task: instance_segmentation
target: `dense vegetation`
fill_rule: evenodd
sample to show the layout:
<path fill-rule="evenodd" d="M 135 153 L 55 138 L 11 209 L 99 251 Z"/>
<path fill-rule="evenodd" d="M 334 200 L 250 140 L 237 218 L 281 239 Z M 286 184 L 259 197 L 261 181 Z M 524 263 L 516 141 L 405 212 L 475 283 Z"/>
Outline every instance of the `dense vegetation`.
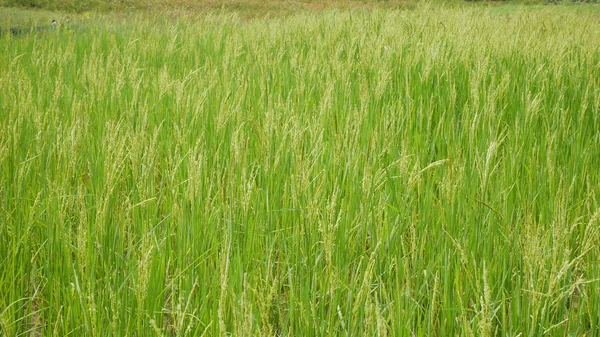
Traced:
<path fill-rule="evenodd" d="M 156 10 L 161 9 L 194 10 L 219 9 L 234 10 L 255 15 L 263 15 L 267 12 L 284 13 L 308 7 L 313 8 L 369 6 L 397 7 L 415 3 L 415 0 L 266 0 L 149 0 L 0 0 L 0 6 L 13 6 L 25 8 L 31 8 L 73 11 L 77 12 L 94 10 L 95 11 L 113 10 L 144 9 Z"/>
<path fill-rule="evenodd" d="M 413 7 L 424 1 L 418 0 L 0 0 L 0 7 L 5 6 L 68 11 L 72 12 L 117 10 L 146 9 L 153 11 L 160 10 L 192 11 L 196 12 L 208 10 L 233 10 L 246 15 L 256 16 L 289 14 L 304 9 L 345 8 L 370 7 L 387 8 L 402 8 Z M 532 4 L 577 3 L 597 3 L 598 0 L 464 0 L 434 0 L 428 2 L 444 5 L 471 2 L 484 3 L 492 5 L 509 2 L 513 3 Z"/>
<path fill-rule="evenodd" d="M 594 7 L 423 8 L 407 11 L 329 11 L 271 19 L 244 20 L 229 14 L 174 21 L 102 18 L 83 25 L 59 25 L 55 31 L 0 38 L 0 336 L 32 335 L 127 336 L 271 336 L 380 335 L 403 336 L 597 336 L 600 332 L 600 178 L 600 20 Z"/>
<path fill-rule="evenodd" d="M 143 3 L 142 1 L 134 0 L 114 0 L 116 1 L 108 0 L 0 0 L 0 5 L 9 7 L 16 6 L 16 7 L 45 9 L 58 10 L 78 11 L 95 10 L 120 9 L 141 7 Z"/>

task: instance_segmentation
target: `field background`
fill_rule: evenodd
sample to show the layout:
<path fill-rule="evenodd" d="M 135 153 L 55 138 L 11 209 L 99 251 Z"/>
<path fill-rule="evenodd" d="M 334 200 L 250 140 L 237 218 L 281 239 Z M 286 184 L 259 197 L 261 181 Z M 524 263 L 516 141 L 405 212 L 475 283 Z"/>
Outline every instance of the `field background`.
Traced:
<path fill-rule="evenodd" d="M 477 5 L 417 3 L 399 8 L 341 2 L 331 8 L 304 2 L 294 8 L 263 14 L 261 8 L 210 7 L 202 10 L 186 7 L 81 13 L 1 8 L 2 27 L 46 27 L 49 18 L 67 18 L 55 27 L 15 36 L 4 30 L 0 40 L 0 336 L 599 336 L 600 328 L 600 12 L 595 5 Z"/>
<path fill-rule="evenodd" d="M 134 0 L 0 0 L 0 7 L 13 8 L 20 8 L 50 11 L 62 11 L 68 13 L 103 12 L 112 14 L 128 12 L 145 12 L 152 16 L 169 14 L 179 16 L 204 14 L 208 12 L 233 12 L 242 17 L 280 17 L 306 11 L 314 13 L 322 10 L 339 9 L 363 9 L 376 8 L 387 9 L 414 8 L 419 2 L 415 0 L 266 0 Z M 443 4 L 459 3 L 463 0 L 443 0 Z M 545 3 L 540 0 L 524 0 L 533 3 Z"/>

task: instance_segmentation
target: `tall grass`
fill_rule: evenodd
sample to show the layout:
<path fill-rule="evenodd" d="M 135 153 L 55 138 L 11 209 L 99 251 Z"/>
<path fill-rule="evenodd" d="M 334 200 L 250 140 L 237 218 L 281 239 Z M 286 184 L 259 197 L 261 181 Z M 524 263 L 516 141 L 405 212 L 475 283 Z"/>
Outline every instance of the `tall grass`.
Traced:
<path fill-rule="evenodd" d="M 142 20 L 113 21 L 106 19 L 85 27 L 59 27 L 57 32 L 14 38 L 3 35 L 0 45 L 0 335 L 87 336 L 384 336 L 593 336 L 600 333 L 600 203 L 600 25 L 597 11 L 587 7 L 445 9 L 424 7 L 411 11 L 332 11 L 267 20 L 242 20 L 231 14 L 170 22 Z"/>

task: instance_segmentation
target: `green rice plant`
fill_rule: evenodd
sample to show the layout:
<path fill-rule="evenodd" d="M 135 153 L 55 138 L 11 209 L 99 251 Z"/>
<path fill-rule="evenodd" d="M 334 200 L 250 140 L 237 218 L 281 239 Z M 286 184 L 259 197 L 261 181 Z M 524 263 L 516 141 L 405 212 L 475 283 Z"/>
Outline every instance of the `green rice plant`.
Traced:
<path fill-rule="evenodd" d="M 137 17 L 116 19 L 106 16 L 76 24 L 59 25 L 52 33 L 0 37 L 0 336 L 89 336 L 486 336 L 599 335 L 600 223 L 600 27 L 595 6 L 506 7 L 438 7 L 422 5 L 413 10 L 333 10 L 265 19 L 244 19 L 232 12 L 176 19 Z"/>

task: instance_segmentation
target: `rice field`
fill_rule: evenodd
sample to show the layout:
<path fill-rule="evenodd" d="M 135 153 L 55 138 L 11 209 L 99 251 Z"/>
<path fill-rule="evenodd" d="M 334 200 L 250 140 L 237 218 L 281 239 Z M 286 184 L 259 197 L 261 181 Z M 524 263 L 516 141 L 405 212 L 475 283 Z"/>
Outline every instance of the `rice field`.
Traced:
<path fill-rule="evenodd" d="M 422 4 L 411 10 L 353 9 L 302 12 L 281 17 L 248 19 L 230 12 L 176 18 L 99 16 L 94 20 L 60 25 L 53 31 L 0 38 L 0 336 L 599 336 L 600 330 L 600 10 L 594 6 L 438 6 Z"/>

